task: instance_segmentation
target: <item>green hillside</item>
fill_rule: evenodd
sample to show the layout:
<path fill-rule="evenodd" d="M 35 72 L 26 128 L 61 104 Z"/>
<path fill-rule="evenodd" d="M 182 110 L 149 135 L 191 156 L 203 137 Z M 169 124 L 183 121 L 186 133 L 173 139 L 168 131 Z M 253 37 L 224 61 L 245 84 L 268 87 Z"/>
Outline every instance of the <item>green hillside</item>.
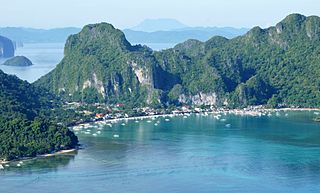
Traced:
<path fill-rule="evenodd" d="M 0 70 L 0 160 L 2 159 L 9 160 L 24 157 L 33 157 L 40 154 L 48 153 L 59 150 L 73 148 L 78 144 L 78 140 L 76 136 L 64 126 L 59 125 L 51 119 L 54 109 L 57 105 L 55 96 L 41 89 L 35 87 L 25 81 L 23 81 L 14 76 L 5 74 Z"/>
<path fill-rule="evenodd" d="M 46 88 L 68 100 L 74 101 L 116 103 L 128 103 L 136 106 L 153 105 L 157 106 L 170 104 L 179 105 L 183 104 L 240 107 L 251 105 L 268 104 L 272 106 L 282 105 L 287 106 L 320 107 L 320 61 L 319 57 L 320 47 L 320 18 L 315 16 L 307 17 L 297 14 L 293 14 L 288 16 L 274 27 L 263 29 L 256 27 L 252 29 L 246 34 L 230 40 L 225 38 L 216 36 L 205 42 L 194 40 L 189 40 L 170 49 L 158 52 L 153 51 L 147 47 L 130 45 L 121 31 L 116 29 L 110 24 L 104 23 L 85 26 L 81 32 L 68 38 L 65 48 L 65 57 L 52 72 L 38 80 L 35 85 Z"/>

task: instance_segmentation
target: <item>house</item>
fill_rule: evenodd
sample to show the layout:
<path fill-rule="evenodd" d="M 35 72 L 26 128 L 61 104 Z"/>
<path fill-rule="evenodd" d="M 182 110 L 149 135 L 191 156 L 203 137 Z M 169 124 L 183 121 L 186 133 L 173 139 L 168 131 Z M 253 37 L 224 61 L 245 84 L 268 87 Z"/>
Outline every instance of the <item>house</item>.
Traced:
<path fill-rule="evenodd" d="M 121 103 L 120 103 L 115 106 L 119 107 L 124 107 L 125 105 Z"/>
<path fill-rule="evenodd" d="M 101 113 L 97 113 L 95 117 L 97 119 L 102 119 L 105 115 Z"/>

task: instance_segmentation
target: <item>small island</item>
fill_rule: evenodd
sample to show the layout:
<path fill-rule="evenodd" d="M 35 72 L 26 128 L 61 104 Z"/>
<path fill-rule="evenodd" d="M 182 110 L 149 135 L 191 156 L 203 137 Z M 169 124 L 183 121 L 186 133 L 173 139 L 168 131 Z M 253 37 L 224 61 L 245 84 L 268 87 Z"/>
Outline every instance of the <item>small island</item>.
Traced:
<path fill-rule="evenodd" d="M 32 63 L 27 57 L 23 56 L 16 56 L 12 58 L 7 60 L 7 61 L 3 63 L 3 65 L 10 66 L 20 66 L 22 67 L 34 65 Z"/>

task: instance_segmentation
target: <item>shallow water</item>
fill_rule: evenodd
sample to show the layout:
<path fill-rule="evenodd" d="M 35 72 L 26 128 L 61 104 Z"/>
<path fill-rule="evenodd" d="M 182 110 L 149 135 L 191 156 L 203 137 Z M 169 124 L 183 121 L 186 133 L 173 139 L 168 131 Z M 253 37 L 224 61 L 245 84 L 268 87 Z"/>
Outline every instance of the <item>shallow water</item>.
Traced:
<path fill-rule="evenodd" d="M 170 118 L 168 122 L 161 118 L 147 122 L 148 120 L 121 122 L 108 126 L 97 126 L 78 131 L 80 142 L 86 147 L 74 155 L 64 155 L 23 162 L 22 167 L 16 167 L 16 163 L 0 172 L 0 192 L 78 192 L 111 192 L 115 193 L 132 192 L 142 193 L 147 192 L 161 193 L 166 192 L 266 192 L 320 192 L 320 125 L 311 121 L 314 116 L 313 112 L 290 112 L 286 117 L 283 112 L 279 117 L 274 115 L 270 117 L 251 117 L 230 115 L 222 116 L 220 120 L 215 119 L 212 115 L 206 116 L 193 115 L 185 119 L 181 117 Z M 160 120 L 158 126 L 153 125 Z M 84 134 L 85 130 L 91 134 Z M 94 132 L 98 136 L 93 136 Z"/>

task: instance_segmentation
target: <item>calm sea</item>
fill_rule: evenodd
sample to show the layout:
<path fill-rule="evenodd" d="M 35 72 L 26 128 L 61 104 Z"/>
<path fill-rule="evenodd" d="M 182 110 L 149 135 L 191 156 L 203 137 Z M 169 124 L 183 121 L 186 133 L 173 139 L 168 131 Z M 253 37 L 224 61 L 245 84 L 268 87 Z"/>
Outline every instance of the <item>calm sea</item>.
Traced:
<path fill-rule="evenodd" d="M 32 66 L 24 67 L 17 67 L 0 65 L 0 69 L 9 74 L 13 74 L 17 76 L 21 79 L 26 80 L 29 82 L 33 82 L 42 76 L 54 69 L 56 65 L 60 62 L 63 57 L 64 43 L 35 43 L 33 44 L 26 44 L 22 47 L 17 48 L 15 55 L 18 56 L 25 56 L 31 60 L 33 64 Z M 0 60 L 1 65 L 5 60 Z"/>
<path fill-rule="evenodd" d="M 90 192 L 137 193 L 210 193 L 215 192 L 258 193 L 313 193 L 320 192 L 320 125 L 311 120 L 316 116 L 313 112 L 288 112 L 288 114 L 282 113 L 278 116 L 249 117 L 245 116 L 224 115 L 218 120 L 211 116 L 192 115 L 185 118 L 181 117 L 169 118 L 169 122 L 162 118 L 142 120 L 138 122 L 133 121 L 113 123 L 112 127 L 107 125 L 101 126 L 97 124 L 77 132 L 81 143 L 85 148 L 72 155 L 63 155 L 24 162 L 19 168 L 15 162 L 0 173 L 0 192 L 29 193 L 39 192 L 44 193 L 86 193 Z"/>

